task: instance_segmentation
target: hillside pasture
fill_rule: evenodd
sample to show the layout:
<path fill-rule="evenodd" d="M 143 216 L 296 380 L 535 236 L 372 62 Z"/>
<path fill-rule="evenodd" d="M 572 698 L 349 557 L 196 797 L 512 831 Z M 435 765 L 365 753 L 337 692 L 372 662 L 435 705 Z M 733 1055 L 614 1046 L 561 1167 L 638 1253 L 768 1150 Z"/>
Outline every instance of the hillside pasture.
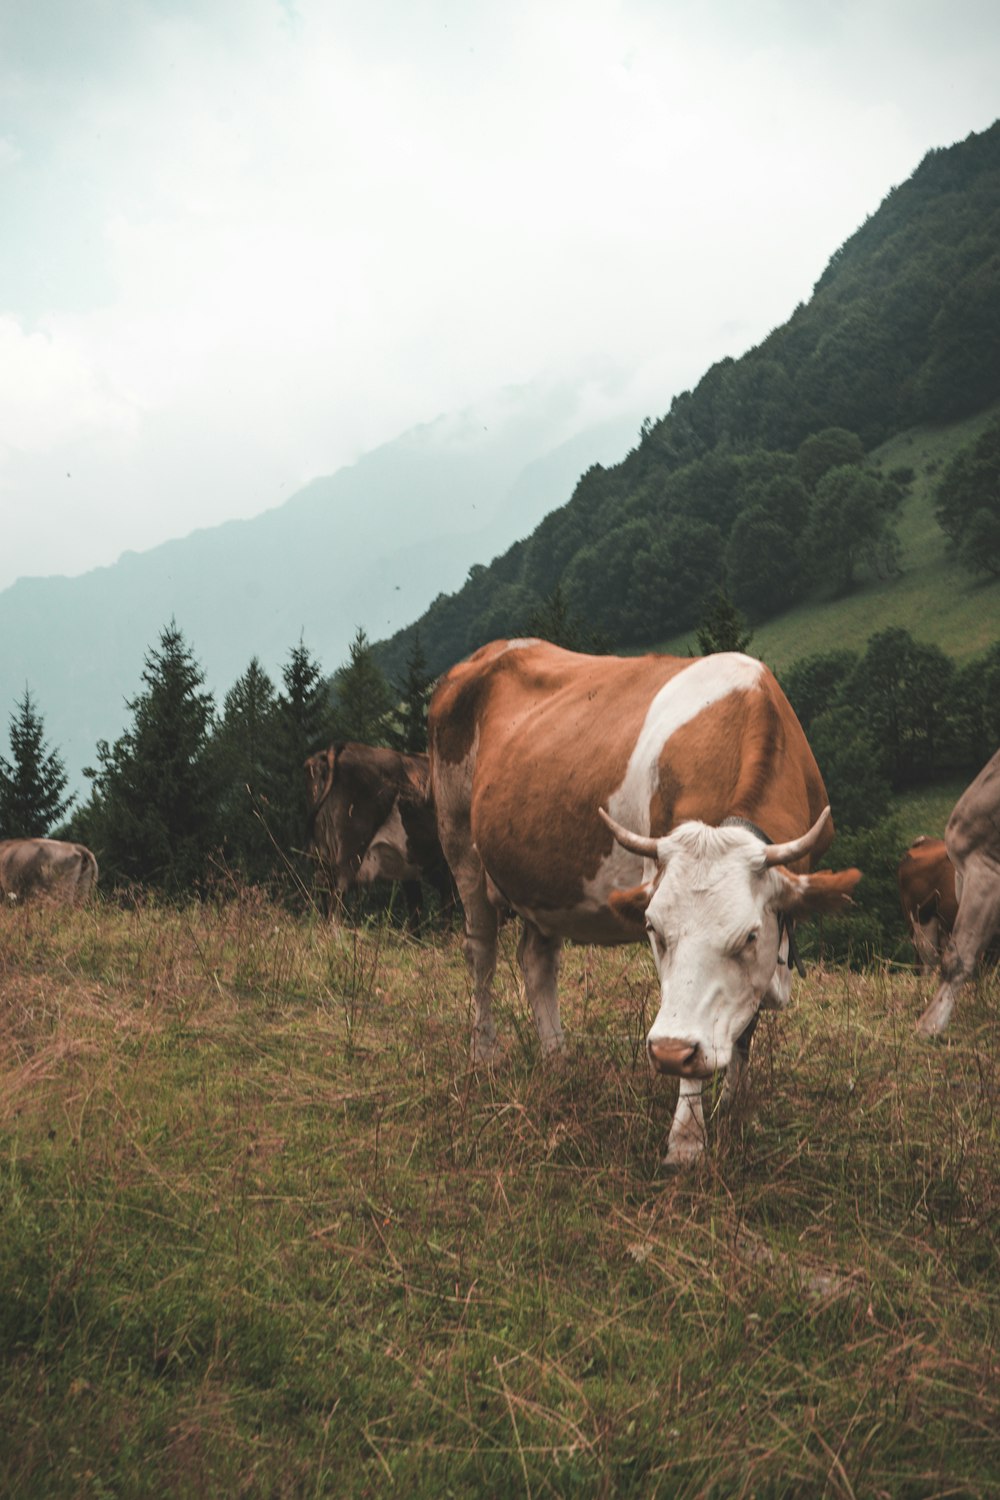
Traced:
<path fill-rule="evenodd" d="M 568 950 L 561 979 L 570 1053 L 542 1064 L 515 976 L 513 928 L 505 930 L 499 985 L 500 1058 L 494 1070 L 468 1070 L 469 987 L 457 936 L 418 943 L 383 925 L 353 931 L 287 915 L 249 891 L 227 905 L 0 911 L 2 1255 L 0 1449 L 8 1495 L 463 1496 L 995 1496 L 1000 1490 L 1000 989 L 989 975 L 970 989 L 944 1043 L 929 1046 L 912 1035 L 929 987 L 909 975 L 813 969 L 788 1013 L 763 1017 L 746 1085 L 731 1112 L 714 1111 L 706 1164 L 681 1177 L 660 1170 L 677 1085 L 650 1076 L 642 1042 L 655 990 L 645 950 Z"/>
<path fill-rule="evenodd" d="M 850 593 L 833 599 L 810 595 L 797 606 L 754 626 L 750 650 L 780 674 L 799 660 L 841 646 L 862 654 L 872 636 L 889 627 L 903 627 L 919 642 L 936 645 L 961 664 L 995 644 L 1000 620 L 1000 580 L 974 577 L 954 559 L 934 513 L 937 486 L 948 463 L 975 440 L 999 411 L 992 407 L 976 416 L 936 427 L 916 427 L 893 437 L 870 454 L 870 464 L 886 474 L 903 467 L 912 468 L 914 477 L 898 515 L 899 573 L 883 580 L 864 576 Z M 695 630 L 688 630 L 651 647 L 669 654 L 689 655 L 697 650 Z"/>

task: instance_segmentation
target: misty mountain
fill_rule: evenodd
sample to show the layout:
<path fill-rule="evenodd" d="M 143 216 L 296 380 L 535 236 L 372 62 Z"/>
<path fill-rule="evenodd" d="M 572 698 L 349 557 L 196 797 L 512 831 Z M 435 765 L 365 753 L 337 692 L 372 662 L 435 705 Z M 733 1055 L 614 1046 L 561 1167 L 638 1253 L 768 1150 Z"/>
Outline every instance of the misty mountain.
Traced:
<path fill-rule="evenodd" d="M 502 552 L 566 499 L 581 471 L 596 458 L 616 459 L 636 437 L 637 417 L 588 424 L 581 415 L 581 394 L 573 390 L 530 387 L 506 392 L 474 410 L 426 424 L 378 448 L 335 474 L 314 480 L 280 506 L 248 520 L 232 521 L 138 553 L 126 553 L 114 564 L 76 577 L 22 578 L 0 594 L 0 754 L 8 753 L 6 724 L 27 684 L 44 720 L 47 741 L 62 753 L 73 787 L 82 787 L 82 766 L 93 762 L 98 738 L 114 740 L 129 720 L 125 702 L 139 691 L 145 653 L 173 617 L 202 665 L 218 703 L 255 654 L 280 686 L 280 667 L 300 637 L 327 673 L 342 664 L 359 625 L 373 638 L 390 634 L 420 615 L 440 592 L 458 589 L 471 566 Z"/>

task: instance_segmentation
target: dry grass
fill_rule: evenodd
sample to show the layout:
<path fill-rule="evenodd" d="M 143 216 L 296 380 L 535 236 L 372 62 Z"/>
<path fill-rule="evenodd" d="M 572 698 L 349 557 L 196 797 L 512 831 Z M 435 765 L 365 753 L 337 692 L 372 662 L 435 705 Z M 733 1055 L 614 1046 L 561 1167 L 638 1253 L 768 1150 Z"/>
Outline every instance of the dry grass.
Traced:
<path fill-rule="evenodd" d="M 0 912 L 4 1025 L 0 1041 L 0 1176 L 3 1284 L 0 1446 L 6 1493 L 17 1496 L 247 1495 L 927 1496 L 1000 1494 L 1000 1009 L 995 979 L 969 994 L 944 1045 L 919 1044 L 911 1030 L 926 993 L 910 975 L 813 972 L 788 1015 L 764 1019 L 745 1091 L 729 1116 L 715 1115 L 708 1161 L 688 1177 L 660 1171 L 675 1089 L 647 1073 L 642 1044 L 652 971 L 643 950 L 568 951 L 562 985 L 570 1055 L 543 1066 L 516 984 L 509 931 L 500 975 L 502 1056 L 492 1072 L 467 1069 L 468 983 L 455 937 L 419 945 L 385 928 L 335 932 L 271 908 L 250 892 L 224 907 Z"/>

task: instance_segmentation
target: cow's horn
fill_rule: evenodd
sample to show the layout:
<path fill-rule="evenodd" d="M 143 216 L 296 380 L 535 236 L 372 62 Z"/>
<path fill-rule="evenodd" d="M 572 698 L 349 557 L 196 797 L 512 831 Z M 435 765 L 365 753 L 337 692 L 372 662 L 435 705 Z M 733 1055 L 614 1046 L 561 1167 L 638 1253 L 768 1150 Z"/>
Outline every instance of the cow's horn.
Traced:
<path fill-rule="evenodd" d="M 615 820 L 602 806 L 597 809 L 600 816 L 612 833 L 619 844 L 626 849 L 645 858 L 656 859 L 658 853 L 659 839 L 640 835 L 629 830 Z"/>
<path fill-rule="evenodd" d="M 828 804 L 808 832 L 800 838 L 779 844 L 770 844 L 765 851 L 765 863 L 766 867 L 796 863 L 812 851 L 830 815 L 831 810 Z"/>

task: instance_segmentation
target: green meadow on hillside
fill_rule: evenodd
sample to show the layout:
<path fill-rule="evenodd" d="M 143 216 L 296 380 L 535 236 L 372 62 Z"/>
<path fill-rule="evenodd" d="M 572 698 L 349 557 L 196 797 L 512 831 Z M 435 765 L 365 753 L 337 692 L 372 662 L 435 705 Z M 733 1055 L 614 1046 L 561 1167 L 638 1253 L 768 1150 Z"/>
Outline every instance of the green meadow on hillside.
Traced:
<path fill-rule="evenodd" d="M 938 428 L 917 428 L 893 438 L 872 453 L 870 461 L 887 473 L 899 467 L 913 468 L 916 477 L 899 513 L 900 574 L 890 579 L 865 581 L 844 598 L 808 601 L 754 628 L 751 650 L 779 673 L 803 658 L 841 646 L 862 652 L 872 635 L 893 625 L 905 628 L 917 641 L 938 646 L 960 664 L 1000 640 L 1000 580 L 979 580 L 947 556 L 947 541 L 934 516 L 934 490 L 943 470 L 958 451 L 972 443 L 997 412 L 996 406 L 976 416 Z M 653 649 L 681 655 L 695 649 L 693 631 L 660 642 Z"/>

